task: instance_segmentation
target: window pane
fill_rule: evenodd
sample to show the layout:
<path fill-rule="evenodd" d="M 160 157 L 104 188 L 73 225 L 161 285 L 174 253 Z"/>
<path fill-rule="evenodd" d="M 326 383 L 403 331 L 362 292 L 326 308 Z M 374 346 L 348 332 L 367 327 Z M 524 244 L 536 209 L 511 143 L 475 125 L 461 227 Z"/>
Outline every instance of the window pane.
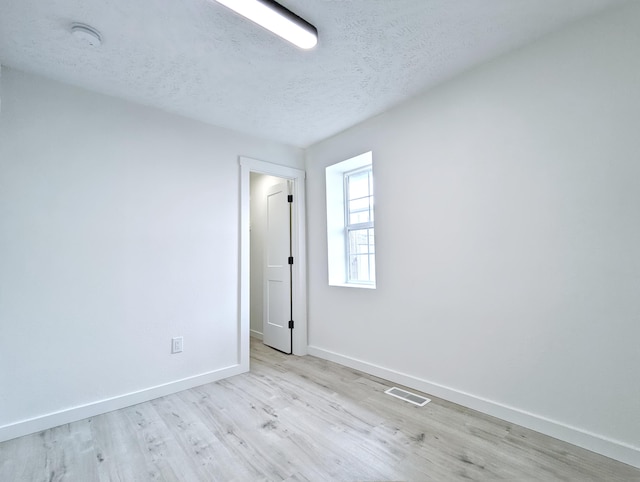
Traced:
<path fill-rule="evenodd" d="M 353 230 L 349 231 L 349 252 L 352 254 L 367 254 L 373 252 L 373 241 L 372 230 L 368 229 L 363 229 L 359 230 Z"/>
<path fill-rule="evenodd" d="M 364 198 L 360 198 L 353 200 L 349 201 L 349 209 L 351 213 L 360 212 L 369 212 L 370 198 L 366 197 Z"/>
<path fill-rule="evenodd" d="M 369 263 L 370 255 L 351 255 L 350 258 L 350 280 L 353 281 L 367 282 L 372 281 L 370 274 Z"/>
<path fill-rule="evenodd" d="M 368 197 L 349 201 L 349 224 L 356 224 L 371 221 L 370 216 L 370 207 L 371 203 Z"/>
<path fill-rule="evenodd" d="M 349 233 L 349 280 L 353 282 L 371 282 L 375 281 L 375 259 L 374 228 L 350 230 Z"/>
<path fill-rule="evenodd" d="M 352 174 L 348 176 L 348 180 L 349 200 L 353 199 L 366 197 L 370 195 L 369 185 L 369 172 L 367 171 L 358 173 Z"/>

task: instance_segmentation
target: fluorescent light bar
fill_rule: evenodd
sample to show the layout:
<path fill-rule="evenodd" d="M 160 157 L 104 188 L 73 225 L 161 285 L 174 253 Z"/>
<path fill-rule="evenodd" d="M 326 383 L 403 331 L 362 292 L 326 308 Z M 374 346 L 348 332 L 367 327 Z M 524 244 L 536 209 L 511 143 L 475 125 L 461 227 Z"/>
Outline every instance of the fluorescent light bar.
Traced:
<path fill-rule="evenodd" d="M 272 0 L 215 0 L 219 3 L 229 8 L 257 24 L 269 30 L 284 39 L 303 49 L 309 49 L 314 47 L 317 43 L 317 29 L 312 25 L 296 15 L 284 7 Z"/>

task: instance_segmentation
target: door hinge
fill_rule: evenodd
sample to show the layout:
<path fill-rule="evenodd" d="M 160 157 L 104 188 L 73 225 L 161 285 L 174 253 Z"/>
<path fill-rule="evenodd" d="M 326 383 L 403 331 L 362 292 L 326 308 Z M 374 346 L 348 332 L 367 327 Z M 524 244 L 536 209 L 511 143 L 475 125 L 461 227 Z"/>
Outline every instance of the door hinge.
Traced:
<path fill-rule="evenodd" d="M 294 263 L 294 259 L 293 257 L 289 257 L 288 259 L 288 263 L 289 265 L 293 265 Z"/>
<path fill-rule="evenodd" d="M 293 320 L 289 320 L 289 324 L 288 325 L 289 329 L 294 329 L 294 322 Z"/>
<path fill-rule="evenodd" d="M 293 202 L 293 195 L 288 195 L 288 202 L 291 203 Z"/>

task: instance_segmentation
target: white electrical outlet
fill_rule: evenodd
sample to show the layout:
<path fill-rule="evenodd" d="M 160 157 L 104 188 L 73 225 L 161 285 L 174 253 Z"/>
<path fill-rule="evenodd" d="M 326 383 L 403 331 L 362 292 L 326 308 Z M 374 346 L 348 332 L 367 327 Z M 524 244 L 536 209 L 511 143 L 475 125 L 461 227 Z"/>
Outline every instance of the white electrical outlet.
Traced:
<path fill-rule="evenodd" d="M 179 353 L 183 351 L 183 338 L 181 335 L 180 337 L 176 337 L 172 338 L 172 347 L 171 352 L 172 354 Z"/>

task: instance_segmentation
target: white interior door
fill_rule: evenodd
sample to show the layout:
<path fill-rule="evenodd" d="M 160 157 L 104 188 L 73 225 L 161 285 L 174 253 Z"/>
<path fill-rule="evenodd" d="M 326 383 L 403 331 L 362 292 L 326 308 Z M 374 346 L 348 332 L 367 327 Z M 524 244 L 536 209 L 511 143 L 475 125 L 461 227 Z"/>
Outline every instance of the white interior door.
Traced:
<path fill-rule="evenodd" d="M 291 333 L 289 327 L 289 321 L 291 317 L 291 272 L 289 263 L 291 234 L 290 217 L 290 204 L 288 200 L 288 183 L 284 181 L 276 184 L 267 190 L 266 197 L 266 232 L 264 262 L 264 304 L 263 327 L 263 343 L 286 353 L 291 353 Z"/>

